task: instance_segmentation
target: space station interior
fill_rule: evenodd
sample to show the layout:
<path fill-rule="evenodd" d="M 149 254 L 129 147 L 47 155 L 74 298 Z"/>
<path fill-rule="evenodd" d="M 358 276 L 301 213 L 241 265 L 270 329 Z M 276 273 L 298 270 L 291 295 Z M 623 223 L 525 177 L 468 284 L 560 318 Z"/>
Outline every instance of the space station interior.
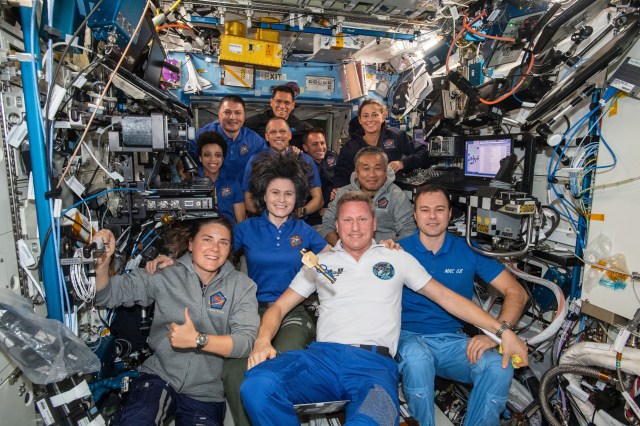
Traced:
<path fill-rule="evenodd" d="M 0 158 L 0 301 L 0 425 L 106 425 L 121 408 L 142 363 L 154 353 L 147 341 L 158 307 L 133 305 L 110 309 L 96 305 L 96 263 L 108 247 L 93 234 L 104 227 L 114 233 L 116 250 L 111 263 L 112 275 L 125 275 L 166 253 L 167 237 L 175 225 L 220 216 L 213 181 L 198 174 L 199 158 L 193 150 L 196 130 L 219 119 L 220 99 L 231 94 L 243 98 L 246 121 L 270 109 L 274 86 L 287 86 L 295 96 L 295 117 L 324 132 L 328 149 L 339 155 L 357 125 L 358 107 L 367 98 L 386 105 L 385 126 L 406 133 L 416 150 L 429 152 L 415 168 L 395 171 L 395 183 L 412 202 L 419 187 L 433 183 L 448 189 L 453 213 L 447 232 L 462 237 L 473 251 L 501 263 L 526 291 L 527 301 L 519 322 L 511 327 L 528 346 L 528 366 L 516 369 L 499 425 L 639 425 L 640 417 L 640 269 L 640 228 L 632 222 L 640 204 L 639 144 L 640 124 L 640 4 L 635 0 L 237 0 L 0 0 L 0 84 L 3 143 Z M 434 398 L 437 425 L 464 425 L 472 386 L 436 377 Z M 481 279 L 475 280 L 473 301 L 496 318 L 506 298 Z M 335 408 L 300 413 L 300 421 L 316 426 L 344 423 L 344 406 Z M 417 425 L 400 388 L 399 424 Z M 234 425 L 229 412 L 224 425 Z M 471 325 L 467 333 L 483 333 Z"/>

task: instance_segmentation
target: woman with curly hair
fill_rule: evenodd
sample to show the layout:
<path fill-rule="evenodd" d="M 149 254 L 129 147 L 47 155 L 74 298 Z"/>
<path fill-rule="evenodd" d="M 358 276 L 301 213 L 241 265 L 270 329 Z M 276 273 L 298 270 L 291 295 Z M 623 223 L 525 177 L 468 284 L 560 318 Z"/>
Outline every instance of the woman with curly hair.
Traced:
<path fill-rule="evenodd" d="M 246 214 L 244 204 L 244 195 L 239 183 L 233 179 L 227 179 L 220 177 L 220 172 L 226 157 L 227 151 L 227 142 L 219 133 L 212 131 L 205 131 L 198 136 L 196 146 L 199 160 L 203 167 L 202 176 L 210 178 L 214 184 L 216 195 L 216 205 L 220 213 L 231 221 L 232 226 L 244 220 Z"/>
<path fill-rule="evenodd" d="M 260 316 L 285 291 L 302 266 L 300 249 L 306 249 L 316 253 L 330 250 L 330 246 L 312 227 L 302 220 L 291 216 L 294 209 L 303 205 L 309 190 L 305 167 L 309 167 L 294 154 L 274 155 L 263 153 L 252 165 L 249 188 L 260 215 L 247 219 L 235 227 L 234 246 L 235 251 L 243 250 L 246 257 L 249 276 L 256 282 Z M 279 353 L 290 350 L 303 349 L 315 338 L 315 328 L 311 318 L 301 304 L 287 315 L 272 343 Z M 240 399 L 239 391 L 247 365 L 246 359 L 226 359 L 223 371 L 223 381 L 230 408 L 236 426 L 250 425 Z"/>

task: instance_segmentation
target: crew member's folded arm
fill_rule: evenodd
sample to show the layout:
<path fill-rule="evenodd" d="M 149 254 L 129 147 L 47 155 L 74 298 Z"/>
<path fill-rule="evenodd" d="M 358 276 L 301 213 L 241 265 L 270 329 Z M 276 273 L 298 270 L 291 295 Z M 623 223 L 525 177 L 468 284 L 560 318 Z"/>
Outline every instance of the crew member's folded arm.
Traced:
<path fill-rule="evenodd" d="M 439 305 L 448 312 L 458 318 L 489 331 L 495 333 L 500 329 L 501 323 L 471 301 L 449 289 L 441 284 L 432 277 L 418 292 L 427 297 Z M 511 355 L 516 355 L 520 357 L 520 362 L 518 366 L 524 366 L 528 364 L 527 355 L 527 348 L 523 341 L 518 338 L 510 329 L 503 333 L 502 341 L 503 353 L 503 368 L 507 367 Z"/>

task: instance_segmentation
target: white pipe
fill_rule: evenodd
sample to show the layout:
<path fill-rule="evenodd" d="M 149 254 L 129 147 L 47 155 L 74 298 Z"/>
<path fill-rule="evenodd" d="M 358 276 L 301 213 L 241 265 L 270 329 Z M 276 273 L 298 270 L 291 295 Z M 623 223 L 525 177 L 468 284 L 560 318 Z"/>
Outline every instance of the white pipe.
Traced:
<path fill-rule="evenodd" d="M 616 352 L 612 344 L 589 342 L 581 342 L 568 348 L 562 356 L 560 360 L 560 364 L 569 364 L 605 368 L 611 370 L 616 370 Z M 635 375 L 640 375 L 640 349 L 625 347 L 623 351 L 623 355 L 621 363 L 621 371 Z M 593 416 L 594 407 L 590 402 L 581 400 L 580 398 L 575 397 L 571 399 L 577 407 L 579 411 L 589 419 Z M 568 380 L 569 384 L 580 389 L 581 381 L 581 376 L 570 374 L 565 374 L 564 377 Z"/>
<path fill-rule="evenodd" d="M 558 307 L 555 318 L 547 328 L 537 335 L 527 340 L 527 344 L 534 345 L 545 341 L 555 336 L 562 326 L 568 311 L 565 301 L 564 295 L 558 285 L 550 281 L 521 271 L 510 264 L 506 264 L 507 269 L 517 276 L 523 279 L 540 285 L 552 291 L 556 298 Z"/>
<path fill-rule="evenodd" d="M 612 370 L 616 370 L 616 352 L 612 344 L 589 342 L 581 342 L 571 346 L 567 350 L 562 356 L 560 360 L 560 364 L 576 364 L 586 366 L 592 366 L 604 368 Z M 623 355 L 621 363 L 621 368 L 624 372 L 636 375 L 640 375 L 640 349 L 625 347 L 623 351 Z"/>

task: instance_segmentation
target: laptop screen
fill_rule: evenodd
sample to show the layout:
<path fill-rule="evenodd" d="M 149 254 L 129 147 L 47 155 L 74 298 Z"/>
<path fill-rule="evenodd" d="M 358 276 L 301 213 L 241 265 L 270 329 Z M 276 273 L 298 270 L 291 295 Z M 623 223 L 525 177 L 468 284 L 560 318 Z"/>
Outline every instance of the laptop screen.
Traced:
<path fill-rule="evenodd" d="M 465 176 L 469 177 L 488 178 L 494 178 L 500 168 L 500 160 L 511 154 L 513 149 L 512 138 L 497 135 L 490 139 L 484 138 L 468 139 L 465 141 L 464 172 Z"/>

